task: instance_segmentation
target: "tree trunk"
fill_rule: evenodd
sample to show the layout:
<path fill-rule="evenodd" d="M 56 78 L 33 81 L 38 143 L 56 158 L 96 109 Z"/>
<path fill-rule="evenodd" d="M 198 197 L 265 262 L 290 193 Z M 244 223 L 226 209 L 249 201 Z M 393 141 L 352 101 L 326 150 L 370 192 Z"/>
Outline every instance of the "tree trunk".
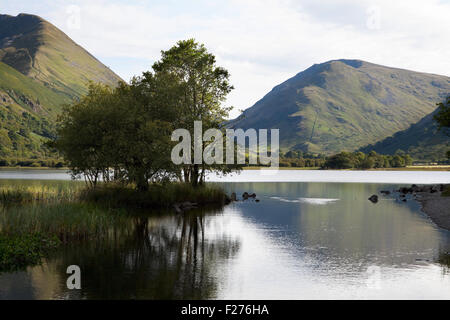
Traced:
<path fill-rule="evenodd" d="M 194 187 L 198 186 L 199 178 L 199 166 L 198 164 L 194 164 L 192 168 L 191 177 L 191 182 Z"/>

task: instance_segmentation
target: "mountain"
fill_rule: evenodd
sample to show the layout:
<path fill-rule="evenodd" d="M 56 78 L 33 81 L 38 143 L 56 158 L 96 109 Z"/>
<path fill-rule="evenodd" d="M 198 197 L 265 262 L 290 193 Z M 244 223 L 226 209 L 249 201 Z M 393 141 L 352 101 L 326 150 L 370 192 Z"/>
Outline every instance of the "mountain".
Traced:
<path fill-rule="evenodd" d="M 76 43 L 60 30 L 45 20 L 35 15 L 19 14 L 18 16 L 0 15 L 0 157 L 19 158 L 35 157 L 39 158 L 48 156 L 48 150 L 42 146 L 42 141 L 53 135 L 55 119 L 62 109 L 62 105 L 71 102 L 87 92 L 87 85 L 90 80 L 114 86 L 122 79 Z"/>
<path fill-rule="evenodd" d="M 437 123 L 432 119 L 438 110 L 435 110 L 434 112 L 426 116 L 417 123 L 412 125 L 407 129 L 396 133 L 392 136 L 385 139 L 373 145 L 369 145 L 361 149 L 361 151 L 366 152 L 375 151 L 382 154 L 394 154 L 399 150 L 404 151 L 411 155 L 414 159 L 423 160 L 432 160 L 436 161 L 441 160 L 447 160 L 446 151 L 450 149 L 450 129 L 444 129 L 438 130 Z"/>
<path fill-rule="evenodd" d="M 417 72 L 382 66 L 359 60 L 343 60 L 331 60 L 321 64 L 316 64 L 275 87 L 258 102 L 229 123 L 230 127 L 247 129 L 280 128 L 280 143 L 282 150 L 292 149 L 315 153 L 333 154 L 342 151 L 352 151 L 377 142 L 407 128 L 435 110 L 437 102 L 442 101 L 450 92 L 450 77 Z"/>

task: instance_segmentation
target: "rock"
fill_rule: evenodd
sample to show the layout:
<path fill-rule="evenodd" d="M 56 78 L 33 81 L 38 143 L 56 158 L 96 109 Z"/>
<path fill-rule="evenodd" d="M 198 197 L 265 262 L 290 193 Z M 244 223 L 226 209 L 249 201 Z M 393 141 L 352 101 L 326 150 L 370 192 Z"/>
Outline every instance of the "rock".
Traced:
<path fill-rule="evenodd" d="M 259 199 L 255 199 L 255 202 L 260 202 L 260 200 Z"/>
<path fill-rule="evenodd" d="M 181 209 L 184 210 L 189 210 L 197 207 L 197 203 L 185 202 L 184 201 L 181 205 Z"/>
<path fill-rule="evenodd" d="M 399 189 L 400 193 L 406 194 L 408 193 L 412 193 L 413 189 L 411 188 L 403 187 Z"/>
<path fill-rule="evenodd" d="M 174 204 L 173 207 L 176 213 L 181 214 L 183 212 L 182 209 L 181 209 L 179 204 Z"/>
<path fill-rule="evenodd" d="M 243 200 L 247 200 L 249 198 L 249 194 L 246 192 L 244 192 L 242 196 Z"/>
<path fill-rule="evenodd" d="M 234 191 L 231 195 L 231 201 L 237 201 L 237 197 L 235 192 Z"/>
<path fill-rule="evenodd" d="M 227 204 L 228 204 L 232 202 L 231 198 L 227 195 L 225 195 L 224 203 Z"/>
<path fill-rule="evenodd" d="M 389 195 L 391 192 L 387 190 L 381 190 L 380 193 L 382 194 Z"/>
<path fill-rule="evenodd" d="M 377 203 L 378 201 L 378 196 L 376 195 L 373 195 L 367 199 L 369 200 L 373 203 Z"/>
<path fill-rule="evenodd" d="M 407 202 L 407 199 L 405 198 L 401 200 L 404 202 Z"/>
<path fill-rule="evenodd" d="M 252 198 L 256 198 L 256 194 L 254 193 L 248 195 L 250 196 L 248 197 Z"/>

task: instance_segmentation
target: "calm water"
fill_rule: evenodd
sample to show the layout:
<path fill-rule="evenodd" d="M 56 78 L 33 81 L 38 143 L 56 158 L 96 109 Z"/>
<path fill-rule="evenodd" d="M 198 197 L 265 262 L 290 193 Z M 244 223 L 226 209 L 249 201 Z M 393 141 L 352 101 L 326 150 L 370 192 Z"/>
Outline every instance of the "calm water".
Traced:
<path fill-rule="evenodd" d="M 237 202 L 219 210 L 199 211 L 181 215 L 158 216 L 147 214 L 136 214 L 113 241 L 94 241 L 59 250 L 41 266 L 30 268 L 24 272 L 0 275 L 0 298 L 39 299 L 105 299 L 114 298 L 163 299 L 324 299 L 348 298 L 353 299 L 380 298 L 450 299 L 450 273 L 448 268 L 436 262 L 440 253 L 450 251 L 450 233 L 438 228 L 421 212 L 418 204 L 413 201 L 399 202 L 392 197 L 382 197 L 376 205 L 366 199 L 380 190 L 397 188 L 400 181 L 386 180 L 390 173 L 378 173 L 385 183 L 275 182 L 219 182 L 230 192 L 255 192 L 261 201 Z M 66 289 L 66 267 L 73 264 L 80 265 L 82 272 L 82 290 L 72 291 Z M 413 172 L 402 177 L 416 183 L 421 178 L 427 181 L 442 179 L 449 184 L 449 172 Z M 52 184 L 69 185 L 75 181 L 0 180 L 0 184 Z M 280 171 L 288 181 L 304 179 L 304 171 Z M 245 171 L 245 179 L 257 181 L 261 177 Z M 325 171 L 333 182 L 337 174 Z M 10 173 L 8 179 L 24 177 Z M 360 173 L 362 180 L 373 173 Z M 323 174 L 309 179 L 325 179 Z M 237 181 L 236 177 L 229 177 L 227 181 Z M 0 171 L 0 178 L 6 177 Z M 354 174 L 346 179 L 354 179 Z M 281 179 L 276 177 L 269 181 Z"/>

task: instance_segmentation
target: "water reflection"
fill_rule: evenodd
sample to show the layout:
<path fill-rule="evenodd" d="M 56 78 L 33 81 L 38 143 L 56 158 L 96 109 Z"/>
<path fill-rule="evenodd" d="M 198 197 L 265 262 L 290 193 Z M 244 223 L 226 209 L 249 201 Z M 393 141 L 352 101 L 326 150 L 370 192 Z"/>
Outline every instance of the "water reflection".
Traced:
<path fill-rule="evenodd" d="M 205 236 L 205 228 L 214 228 L 210 220 L 219 213 L 198 211 L 176 216 L 149 217 L 138 215 L 131 218 L 132 222 L 123 230 L 116 230 L 113 237 L 105 241 L 93 241 L 68 247 L 56 253 L 42 266 L 29 269 L 29 273 L 25 272 L 0 277 L 0 298 L 46 299 L 50 298 L 89 299 L 201 299 L 214 298 L 217 294 L 217 288 L 215 272 L 216 265 L 222 260 L 232 258 L 239 250 L 239 239 L 224 236 L 217 236 L 212 239 Z M 69 265 L 79 265 L 82 272 L 82 290 L 67 290 L 65 282 L 68 276 L 65 271 Z M 30 294 L 30 287 L 22 284 L 30 281 L 35 289 L 34 294 Z M 7 280 L 10 276 L 14 282 L 23 282 L 20 286 Z"/>
<path fill-rule="evenodd" d="M 113 233 L 111 239 L 78 244 L 55 253 L 43 266 L 31 268 L 27 272 L 0 275 L 0 298 L 22 298 L 37 299 L 58 298 L 91 299 L 297 299 L 373 298 L 378 299 L 450 299 L 450 275 L 448 271 L 448 257 L 441 253 L 450 251 L 450 233 L 438 228 L 422 212 L 415 201 L 401 202 L 392 197 L 382 196 L 376 205 L 366 199 L 384 189 L 391 190 L 399 185 L 336 183 L 223 183 L 228 192 L 255 192 L 260 202 L 250 201 L 233 203 L 222 210 L 197 211 L 182 215 L 133 214 L 124 225 Z M 70 291 L 66 289 L 66 267 L 73 264 L 80 265 L 82 272 L 82 291 Z"/>

